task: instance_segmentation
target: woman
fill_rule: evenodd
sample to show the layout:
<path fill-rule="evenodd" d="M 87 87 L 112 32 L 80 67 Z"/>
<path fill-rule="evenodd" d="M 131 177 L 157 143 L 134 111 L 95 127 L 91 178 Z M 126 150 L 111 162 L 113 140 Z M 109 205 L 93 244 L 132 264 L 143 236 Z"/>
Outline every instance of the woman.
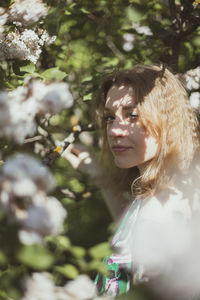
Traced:
<path fill-rule="evenodd" d="M 178 264 L 183 272 L 185 267 L 179 258 L 184 256 L 190 250 L 191 233 L 184 228 L 192 228 L 193 213 L 199 212 L 199 203 L 194 204 L 194 199 L 199 199 L 198 174 L 199 149 L 200 145 L 198 120 L 190 105 L 187 94 L 180 81 L 166 67 L 138 65 L 132 69 L 120 71 L 113 74 L 103 83 L 99 99 L 98 116 L 103 134 L 103 147 L 106 172 L 111 171 L 110 176 L 118 187 L 123 187 L 131 189 L 131 202 L 112 241 L 114 254 L 104 260 L 110 272 L 108 276 L 97 275 L 96 282 L 100 294 L 120 295 L 128 291 L 132 282 L 151 280 L 162 274 L 165 279 L 166 273 L 173 278 L 172 271 L 174 265 Z M 111 168 L 111 161 L 113 161 L 116 167 Z M 181 239 L 177 242 L 177 233 Z"/>

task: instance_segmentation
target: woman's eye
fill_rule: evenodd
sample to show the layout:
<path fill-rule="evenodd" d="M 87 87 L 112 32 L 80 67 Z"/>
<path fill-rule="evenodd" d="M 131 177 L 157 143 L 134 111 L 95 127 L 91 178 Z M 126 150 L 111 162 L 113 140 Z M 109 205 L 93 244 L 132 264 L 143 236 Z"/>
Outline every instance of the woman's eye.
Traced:
<path fill-rule="evenodd" d="M 135 113 L 130 113 L 129 115 L 128 113 L 128 118 L 131 118 L 129 119 L 134 120 L 138 118 L 138 115 Z"/>

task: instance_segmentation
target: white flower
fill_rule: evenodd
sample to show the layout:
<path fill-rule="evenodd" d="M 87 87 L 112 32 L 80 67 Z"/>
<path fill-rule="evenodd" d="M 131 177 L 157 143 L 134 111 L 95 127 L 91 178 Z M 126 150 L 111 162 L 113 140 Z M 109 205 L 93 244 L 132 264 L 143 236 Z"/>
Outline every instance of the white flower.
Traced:
<path fill-rule="evenodd" d="M 25 282 L 25 287 L 26 289 L 24 297 L 23 296 L 22 300 L 57 300 L 55 297 L 55 287 L 54 283 L 51 278 L 50 274 L 46 273 L 35 273 L 37 272 L 33 273 L 31 278 L 27 278 Z"/>
<path fill-rule="evenodd" d="M 63 109 L 64 109 L 68 108 L 72 106 L 73 102 L 72 94 L 70 93 L 68 84 L 63 82 L 53 83 L 46 85 L 43 83 L 39 81 L 33 81 L 32 86 L 32 94 L 35 99 L 37 102 L 37 109 L 38 113 L 43 115 L 48 114 L 54 114 L 58 113 Z"/>
<path fill-rule="evenodd" d="M 40 47 L 38 43 L 39 42 L 39 38 L 36 33 L 32 30 L 29 30 L 25 29 L 25 31 L 21 34 L 12 32 L 5 36 L 0 43 L 0 58 L 3 59 L 12 59 L 29 60 L 33 62 L 34 63 L 36 63 L 41 53 L 41 51 Z"/>
<path fill-rule="evenodd" d="M 77 300 L 84 300 L 93 298 L 98 295 L 97 294 L 96 287 L 94 283 L 88 276 L 84 275 L 79 275 L 76 279 L 67 283 L 64 288 L 70 296 L 71 294 L 72 299 Z"/>
<path fill-rule="evenodd" d="M 130 51 L 134 48 L 133 43 L 129 42 L 125 42 L 123 45 L 123 49 L 127 52 L 128 52 Z"/>
<path fill-rule="evenodd" d="M 71 295 L 67 294 L 64 288 L 62 287 L 55 287 L 55 291 L 56 297 L 55 295 L 55 300 L 75 300 Z"/>
<path fill-rule="evenodd" d="M 41 0 L 15 0 L 14 4 L 11 6 L 9 14 L 9 20 L 11 21 L 18 26 L 27 26 L 32 24 L 36 22 L 47 15 L 48 10 L 47 8 Z"/>
<path fill-rule="evenodd" d="M 4 8 L 0 7 L 0 38 L 1 36 L 1 35 L 4 31 L 4 24 L 6 23 L 8 16 Z"/>
<path fill-rule="evenodd" d="M 22 230 L 19 230 L 18 234 L 19 240 L 20 240 L 22 244 L 29 245 L 36 244 L 40 244 L 44 241 L 43 240 L 42 236 L 37 233 L 38 232 L 29 231 L 25 229 L 20 229 Z"/>
<path fill-rule="evenodd" d="M 16 181 L 21 182 L 22 179 L 23 181 L 23 182 L 27 184 L 27 181 L 24 181 L 26 179 L 31 181 L 36 185 L 37 189 L 45 192 L 49 191 L 53 189 L 55 185 L 55 181 L 53 177 L 45 166 L 44 166 L 38 161 L 34 158 L 26 154 L 18 154 L 13 158 L 8 160 L 4 165 L 2 171 L 3 178 L 5 179 L 16 183 Z M 26 187 L 24 185 L 24 192 Z M 27 196 L 26 194 L 23 196 Z M 29 187 L 30 189 L 30 184 Z"/>
<path fill-rule="evenodd" d="M 38 232 L 41 235 L 54 235 L 58 234 L 62 231 L 62 227 L 64 220 L 66 216 L 66 211 L 61 204 L 56 198 L 52 197 L 47 197 L 43 195 L 38 193 L 33 200 L 33 204 L 28 207 L 26 211 L 26 215 L 20 222 L 23 226 L 30 231 Z"/>
<path fill-rule="evenodd" d="M 128 33 L 124 34 L 123 35 L 123 39 L 127 42 L 133 43 L 135 39 L 135 38 L 134 34 Z"/>
<path fill-rule="evenodd" d="M 42 272 L 44 273 L 33 273 L 31 277 L 27 278 L 25 281 L 25 294 L 22 300 L 47 300 L 45 299 L 52 300 L 89 300 L 94 298 L 99 300 L 103 300 L 114 299 L 109 297 L 97 297 L 96 287 L 93 281 L 86 275 L 79 275 L 76 279 L 69 282 L 63 287 L 57 286 L 54 283 L 51 278 L 51 275 L 48 273 Z"/>
<path fill-rule="evenodd" d="M 59 201 L 53 197 L 48 197 L 45 193 L 53 188 L 55 182 L 53 177 L 49 172 L 47 168 L 43 166 L 35 159 L 27 155 L 17 155 L 16 157 L 7 161 L 3 167 L 0 182 L 0 206 L 6 210 L 11 221 L 15 221 L 20 225 L 22 229 L 19 233 L 19 237 L 21 241 L 30 244 L 31 242 L 40 241 L 43 236 L 52 234 L 55 235 L 61 232 L 63 223 L 66 216 L 66 211 Z"/>
<path fill-rule="evenodd" d="M 0 59 L 2 60 L 9 59 L 13 59 L 28 60 L 36 64 L 36 63 L 40 56 L 41 52 L 42 52 L 41 47 L 46 42 L 47 45 L 51 44 L 55 39 L 55 36 L 51 37 L 46 33 L 40 37 L 39 37 L 35 31 L 29 29 L 25 29 L 22 33 L 13 32 L 9 33 L 3 37 L 3 38 L 0 42 Z"/>
<path fill-rule="evenodd" d="M 27 107 L 30 111 L 30 104 L 25 101 L 23 103 L 23 98 L 22 89 L 18 88 L 13 92 L 7 94 L 4 92 L 0 92 L 0 136 L 3 137 L 14 140 L 18 143 L 22 143 L 25 137 L 29 135 L 33 135 L 35 131 L 36 127 L 33 116 L 30 112 L 29 115 L 26 111 Z M 22 103 L 19 102 L 20 97 L 21 95 Z M 12 98 L 14 98 L 13 100 L 12 102 Z"/>
<path fill-rule="evenodd" d="M 39 44 L 42 46 L 45 45 L 49 45 L 53 43 L 56 39 L 56 36 L 50 36 L 48 32 L 45 30 L 41 33 L 43 34 L 40 36 Z"/>
<path fill-rule="evenodd" d="M 191 106 L 195 109 L 199 109 L 200 107 L 200 93 L 198 92 L 193 92 L 192 94 L 191 92 L 190 98 L 190 102 Z"/>
<path fill-rule="evenodd" d="M 37 80 L 33 80 L 29 78 L 25 83 L 25 85 L 17 88 L 11 92 L 8 93 L 0 91 L 0 136 L 5 137 L 18 143 L 23 143 L 27 136 L 33 136 L 36 130 L 36 124 L 35 119 L 37 114 L 38 115 L 55 114 L 60 112 L 63 108 L 64 109 L 71 107 L 73 103 L 73 98 L 71 93 L 70 93 L 68 84 L 63 82 L 53 83 L 46 84 Z"/>
<path fill-rule="evenodd" d="M 197 69 L 193 69 L 186 72 L 183 76 L 184 80 L 185 78 L 186 88 L 189 90 L 195 90 L 200 88 L 200 67 L 195 68 Z"/>
<path fill-rule="evenodd" d="M 132 28 L 136 30 L 136 32 L 140 33 L 138 34 L 143 34 L 147 36 L 152 36 L 153 34 L 151 30 L 148 26 L 140 26 L 140 24 L 138 23 L 134 23 L 134 21 L 132 24 Z"/>

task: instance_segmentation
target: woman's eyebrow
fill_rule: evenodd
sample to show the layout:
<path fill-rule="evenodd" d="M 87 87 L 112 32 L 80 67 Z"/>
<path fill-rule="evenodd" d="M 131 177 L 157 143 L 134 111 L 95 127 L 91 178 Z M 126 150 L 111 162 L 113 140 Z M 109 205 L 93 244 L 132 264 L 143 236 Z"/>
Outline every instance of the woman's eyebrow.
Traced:
<path fill-rule="evenodd" d="M 137 108 L 136 107 L 136 105 L 130 104 L 132 105 L 127 105 L 123 106 L 123 110 L 128 110 Z"/>
<path fill-rule="evenodd" d="M 136 105 L 130 104 L 131 105 L 126 105 L 122 106 L 123 111 L 124 110 L 129 110 L 137 108 L 136 107 Z M 108 107 L 104 107 L 104 111 L 107 111 L 110 112 L 115 110 L 111 107 L 112 108 Z"/>

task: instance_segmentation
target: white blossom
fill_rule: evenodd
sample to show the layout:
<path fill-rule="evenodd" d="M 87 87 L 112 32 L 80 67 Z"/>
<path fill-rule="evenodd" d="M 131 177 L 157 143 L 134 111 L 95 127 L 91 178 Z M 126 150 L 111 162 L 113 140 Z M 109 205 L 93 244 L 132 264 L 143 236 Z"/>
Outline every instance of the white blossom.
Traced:
<path fill-rule="evenodd" d="M 56 36 L 50 36 L 48 32 L 45 30 L 43 30 L 42 35 L 40 37 L 39 43 L 41 46 L 45 45 L 49 45 L 53 43 L 56 39 Z"/>
<path fill-rule="evenodd" d="M 125 42 L 123 45 L 123 49 L 127 52 L 131 51 L 132 50 L 134 46 L 133 47 L 133 43 L 129 42 Z"/>
<path fill-rule="evenodd" d="M 32 274 L 32 277 L 26 279 L 25 282 L 25 287 L 26 289 L 24 297 L 23 296 L 22 300 L 57 300 L 55 296 L 55 287 L 54 283 L 51 278 L 50 274 L 46 273 L 36 273 L 36 272 Z"/>
<path fill-rule="evenodd" d="M 127 42 L 132 42 L 130 43 L 134 42 L 135 38 L 134 34 L 128 33 L 124 34 L 123 35 L 123 39 Z"/>
<path fill-rule="evenodd" d="M 148 26 L 142 26 L 138 23 L 136 23 L 132 22 L 132 28 L 136 30 L 137 33 L 146 35 L 147 36 L 152 36 L 153 34 L 151 30 Z"/>
<path fill-rule="evenodd" d="M 18 143 L 23 143 L 27 136 L 33 136 L 36 130 L 36 124 L 35 119 L 36 115 L 40 115 L 53 114 L 59 113 L 63 109 L 68 108 L 72 106 L 73 102 L 72 94 L 70 93 L 68 84 L 62 82 L 52 83 L 46 84 L 38 80 L 30 80 L 30 79 L 26 81 L 24 86 L 21 86 L 12 91 L 8 93 L 0 91 L 0 136 L 5 137 Z"/>
<path fill-rule="evenodd" d="M 53 189 L 55 185 L 55 181 L 53 177 L 46 167 L 45 167 L 38 161 L 34 158 L 26 154 L 19 154 L 12 158 L 7 160 L 2 169 L 2 174 L 0 182 L 1 186 L 1 193 L 3 189 L 3 191 L 8 193 L 9 199 L 11 195 L 18 197 L 23 197 L 25 198 L 34 196 L 36 192 L 41 191 L 45 193 Z"/>
<path fill-rule="evenodd" d="M 45 299 L 52 300 L 89 300 L 94 298 L 100 300 L 113 299 L 111 298 L 100 297 L 96 298 L 97 294 L 96 287 L 93 281 L 86 275 L 79 275 L 76 279 L 69 282 L 63 287 L 55 285 L 52 279 L 50 274 L 45 272 L 41 273 L 33 273 L 31 277 L 27 278 L 25 281 L 25 294 L 22 300 L 47 300 Z"/>
<path fill-rule="evenodd" d="M 88 276 L 84 275 L 79 275 L 76 279 L 67 283 L 64 288 L 69 295 L 71 295 L 71 298 L 75 300 L 82 300 L 91 299 L 97 296 L 97 292 L 96 287 L 94 283 Z"/>
<path fill-rule="evenodd" d="M 190 102 L 191 106 L 195 109 L 199 109 L 200 107 L 200 93 L 198 92 L 193 92 L 192 94 L 191 92 L 190 98 Z"/>
<path fill-rule="evenodd" d="M 46 30 L 39 38 L 39 35 L 34 31 L 30 29 L 26 29 L 20 33 L 16 32 L 11 32 L 4 36 L 0 42 L 0 58 L 1 60 L 12 59 L 29 60 L 35 64 L 39 58 L 42 51 L 41 46 L 43 46 L 46 41 L 47 44 L 51 44 L 55 39 L 55 37 L 51 37 L 47 34 Z"/>
<path fill-rule="evenodd" d="M 8 14 L 7 14 L 5 9 L 1 7 L 0 8 L 0 38 L 1 36 L 1 35 L 4 31 L 4 26 L 7 20 L 8 16 Z"/>
<path fill-rule="evenodd" d="M 46 85 L 43 83 L 39 81 L 33 81 L 31 87 L 33 97 L 35 100 L 37 104 L 37 110 L 38 114 L 54 114 L 58 113 L 63 109 L 65 109 L 71 107 L 73 103 L 73 99 L 71 93 L 70 93 L 68 84 L 66 83 L 61 82 L 53 83 Z"/>
<path fill-rule="evenodd" d="M 29 135 L 33 135 L 35 131 L 36 127 L 32 113 L 32 112 L 28 113 L 28 109 L 30 112 L 30 103 L 24 102 L 19 102 L 19 98 L 17 98 L 17 94 L 22 96 L 22 89 L 18 88 L 17 91 L 10 93 L 9 95 L 5 92 L 0 92 L 0 136 L 3 137 L 14 140 L 18 143 L 22 143 L 25 137 Z M 16 94 L 16 99 L 13 101 L 11 101 L 12 97 L 15 97 Z"/>
<path fill-rule="evenodd" d="M 19 234 L 20 241 L 30 244 L 31 242 L 39 241 L 43 236 L 52 234 L 54 235 L 61 232 L 63 223 L 66 216 L 66 212 L 62 205 L 56 198 L 48 196 L 45 194 L 53 188 L 55 184 L 55 180 L 46 167 L 42 166 L 37 160 L 28 155 L 17 154 L 17 156 L 7 161 L 2 168 L 2 174 L 0 180 L 0 206 L 4 208 L 7 212 L 10 220 L 19 224 L 22 230 Z"/>
<path fill-rule="evenodd" d="M 134 45 L 135 35 L 130 33 L 127 33 L 123 35 L 123 38 L 125 42 L 123 43 L 123 47 L 124 51 L 128 52 L 132 50 L 134 47 Z"/>
<path fill-rule="evenodd" d="M 183 77 L 185 80 L 185 84 L 187 89 L 190 90 L 196 90 L 200 88 L 200 67 L 197 67 L 197 68 L 187 71 L 183 76 Z"/>
<path fill-rule="evenodd" d="M 15 1 L 11 7 L 9 13 L 9 20 L 18 26 L 27 26 L 32 24 L 36 22 L 47 15 L 48 10 L 45 4 L 40 0 L 15 0 Z"/>
<path fill-rule="evenodd" d="M 33 199 L 33 204 L 28 207 L 26 211 L 26 214 L 24 218 L 20 220 L 20 223 L 28 230 L 35 232 L 37 232 L 42 235 L 54 235 L 58 234 L 62 231 L 62 227 L 64 220 L 66 216 L 66 211 L 61 204 L 56 198 L 52 197 L 48 197 L 38 193 Z"/>
<path fill-rule="evenodd" d="M 19 240 L 20 240 L 22 244 L 28 245 L 37 244 L 41 244 L 43 241 L 43 237 L 36 232 L 30 231 L 24 229 L 20 229 L 18 233 Z"/>

